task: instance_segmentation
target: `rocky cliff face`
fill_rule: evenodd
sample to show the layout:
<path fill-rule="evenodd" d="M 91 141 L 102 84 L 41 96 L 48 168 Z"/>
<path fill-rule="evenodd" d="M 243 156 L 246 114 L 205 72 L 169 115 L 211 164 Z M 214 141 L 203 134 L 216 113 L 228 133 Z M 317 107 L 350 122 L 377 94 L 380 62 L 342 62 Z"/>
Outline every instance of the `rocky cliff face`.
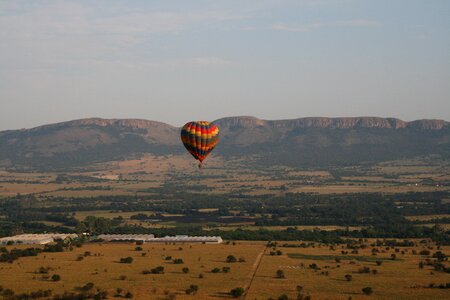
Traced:
<path fill-rule="evenodd" d="M 255 156 L 260 158 L 262 163 L 279 163 L 296 166 L 316 166 L 358 163 L 364 161 L 381 161 L 423 155 L 436 154 L 450 158 L 450 124 L 442 120 L 420 120 L 408 122 L 393 118 L 364 117 L 348 118 L 304 118 L 272 121 L 259 119 L 254 117 L 230 117 L 213 121 L 220 127 L 220 141 L 215 153 L 227 157 L 238 157 Z M 161 122 L 133 119 L 110 119 L 90 118 L 42 126 L 30 129 L 12 130 L 0 132 L 0 166 L 34 168 L 62 168 L 76 166 L 101 161 L 124 159 L 144 153 L 151 153 L 160 155 L 185 153 L 179 137 L 179 128 Z"/>
<path fill-rule="evenodd" d="M 410 122 L 406 122 L 399 119 L 391 118 L 367 117 L 337 118 L 312 117 L 287 120 L 266 121 L 253 117 L 232 117 L 220 119 L 214 122 L 223 126 L 229 128 L 266 126 L 276 128 L 327 128 L 340 129 L 363 128 L 397 129 L 408 128 L 412 128 L 426 130 L 438 130 L 444 128 L 445 126 L 449 126 L 449 122 L 441 120 L 418 120 Z"/>

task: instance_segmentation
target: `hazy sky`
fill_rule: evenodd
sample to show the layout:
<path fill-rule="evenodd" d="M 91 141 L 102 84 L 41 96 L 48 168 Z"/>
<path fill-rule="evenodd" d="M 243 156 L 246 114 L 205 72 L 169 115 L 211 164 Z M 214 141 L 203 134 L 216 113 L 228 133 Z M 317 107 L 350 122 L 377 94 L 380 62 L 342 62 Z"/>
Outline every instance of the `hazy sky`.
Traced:
<path fill-rule="evenodd" d="M 99 1 L 36 1 L 0 0 L 0 130 L 21 128 L 85 117 L 126 118 L 144 118 L 180 125 L 195 119 L 213 120 L 223 116 L 251 115 L 267 119 L 280 119 L 310 116 L 370 116 L 397 117 L 407 120 L 423 118 L 440 118 L 450 120 L 450 1 L 446 0 L 223 0 Z"/>

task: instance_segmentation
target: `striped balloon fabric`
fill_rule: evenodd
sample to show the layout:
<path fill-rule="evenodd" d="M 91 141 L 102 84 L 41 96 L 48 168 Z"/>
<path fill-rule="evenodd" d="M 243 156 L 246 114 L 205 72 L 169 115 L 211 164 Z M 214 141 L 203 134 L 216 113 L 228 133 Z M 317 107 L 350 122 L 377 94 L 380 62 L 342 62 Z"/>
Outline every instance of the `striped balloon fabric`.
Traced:
<path fill-rule="evenodd" d="M 206 121 L 194 121 L 188 123 L 184 125 L 181 131 L 181 139 L 185 147 L 194 157 L 196 159 L 200 161 L 200 168 L 201 166 L 201 162 L 205 159 L 218 143 L 218 137 L 219 131 L 218 127 L 214 124 Z"/>

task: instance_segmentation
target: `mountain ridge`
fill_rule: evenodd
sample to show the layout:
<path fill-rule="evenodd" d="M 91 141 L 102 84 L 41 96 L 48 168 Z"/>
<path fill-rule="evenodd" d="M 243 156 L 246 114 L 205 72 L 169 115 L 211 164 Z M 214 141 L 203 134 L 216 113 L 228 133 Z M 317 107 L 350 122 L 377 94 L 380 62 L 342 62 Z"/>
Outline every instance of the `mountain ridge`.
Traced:
<path fill-rule="evenodd" d="M 419 129 L 432 130 L 436 130 L 441 129 L 446 126 L 450 126 L 450 122 L 440 119 L 421 119 L 410 121 L 406 121 L 396 118 L 390 118 L 366 116 L 360 117 L 304 117 L 292 119 L 264 120 L 253 116 L 233 116 L 229 117 L 224 117 L 211 122 L 227 123 L 235 126 L 248 125 L 256 126 L 289 127 L 299 127 L 306 128 L 310 127 L 321 128 L 325 128 L 346 129 L 358 127 L 365 128 L 381 128 L 398 129 L 412 127 Z M 0 133 L 15 131 L 25 131 L 30 130 L 34 131 L 42 129 L 55 127 L 92 125 L 101 126 L 109 126 L 116 125 L 133 128 L 147 128 L 157 126 L 168 128 L 181 128 L 167 123 L 152 120 L 132 118 L 106 118 L 92 117 L 41 125 L 32 128 L 12 129 L 0 131 Z"/>
<path fill-rule="evenodd" d="M 267 165 L 281 164 L 296 167 L 321 167 L 385 161 L 425 155 L 439 155 L 445 159 L 450 158 L 450 123 L 443 120 L 424 119 L 407 122 L 394 118 L 364 117 L 338 118 L 313 117 L 283 120 L 264 120 L 247 116 L 221 118 L 214 121 L 220 129 L 220 141 L 213 154 L 232 159 L 250 158 L 258 164 Z M 127 159 L 147 153 L 158 155 L 181 154 L 186 153 L 180 141 L 180 128 L 162 122 L 140 119 L 115 119 L 87 118 L 34 127 L 30 129 L 0 131 L 0 166 L 9 168 L 58 170 L 107 161 Z"/>

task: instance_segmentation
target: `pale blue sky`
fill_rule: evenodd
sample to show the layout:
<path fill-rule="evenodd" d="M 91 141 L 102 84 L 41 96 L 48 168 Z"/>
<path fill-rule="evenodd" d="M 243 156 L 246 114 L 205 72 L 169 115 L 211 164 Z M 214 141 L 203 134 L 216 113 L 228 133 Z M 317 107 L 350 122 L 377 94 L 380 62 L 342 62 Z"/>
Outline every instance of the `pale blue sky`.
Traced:
<path fill-rule="evenodd" d="M 288 0 L 158 1 L 12 1 L 0 0 L 0 130 L 21 128 L 86 117 L 123 118 L 142 118 L 162 121 L 179 126 L 190 120 L 212 120 L 225 116 L 250 115 L 267 119 L 281 119 L 311 116 L 368 116 L 397 117 L 407 120 L 426 118 L 450 119 L 450 0 Z"/>

